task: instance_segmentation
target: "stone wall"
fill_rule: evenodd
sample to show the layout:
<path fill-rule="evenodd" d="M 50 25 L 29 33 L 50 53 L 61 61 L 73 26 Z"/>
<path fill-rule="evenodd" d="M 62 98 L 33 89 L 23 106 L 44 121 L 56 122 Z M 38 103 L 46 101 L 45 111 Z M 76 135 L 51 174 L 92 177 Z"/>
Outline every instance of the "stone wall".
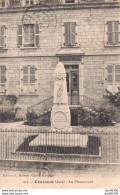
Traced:
<path fill-rule="evenodd" d="M 106 71 L 107 71 L 106 68 L 109 63 L 119 63 L 120 59 L 120 55 L 100 55 L 98 56 L 85 56 L 83 57 L 84 73 L 84 93 L 85 95 L 94 99 L 98 100 L 98 101 L 102 99 L 105 92 L 105 89 L 107 89 L 107 83 L 106 76 L 107 78 Z"/>
<path fill-rule="evenodd" d="M 64 26 L 63 26 L 65 22 L 76 22 L 77 26 L 76 27 L 76 39 L 77 45 L 85 55 L 82 58 L 83 63 L 84 67 L 83 72 L 83 94 L 87 96 L 98 100 L 102 98 L 104 91 L 106 87 L 105 74 L 105 67 L 107 62 L 110 61 L 119 63 L 120 59 L 120 47 L 111 47 L 106 46 L 106 29 L 107 21 L 110 20 L 114 21 L 120 19 L 120 11 L 119 6 L 113 8 L 112 5 L 108 7 L 107 6 L 103 8 L 99 6 L 98 8 L 92 8 L 92 9 L 88 6 L 84 7 L 84 10 L 82 7 L 70 9 L 63 7 L 54 10 L 54 14 L 56 18 L 56 24 L 52 14 L 51 19 L 49 26 L 40 32 L 40 43 L 39 48 L 17 48 L 17 25 L 22 24 L 22 20 L 24 13 L 22 10 L 10 11 L 12 10 L 1 12 L 0 17 L 0 23 L 6 26 L 6 49 L 0 49 L 0 66 L 4 64 L 7 68 L 7 94 L 15 94 L 19 97 L 17 105 L 26 109 L 27 106 L 30 106 L 49 97 L 53 95 L 53 75 L 55 67 L 58 61 L 56 55 L 61 48 L 64 47 Z M 20 69 L 22 65 L 34 65 L 38 67 L 38 83 L 37 94 L 33 95 L 21 95 L 21 89 L 20 84 L 21 80 L 20 73 Z M 41 12 L 42 15 L 44 19 L 44 12 Z M 45 23 L 43 19 L 42 24 Z"/>
<path fill-rule="evenodd" d="M 0 54 L 1 57 L 18 56 L 55 56 L 64 42 L 64 26 L 63 26 L 65 22 L 76 22 L 77 25 L 76 30 L 77 36 L 76 40 L 78 45 L 80 45 L 80 49 L 86 54 L 84 55 L 118 54 L 120 51 L 120 47 L 104 47 L 106 43 L 106 29 L 107 21 L 113 20 L 119 20 L 120 16 L 120 11 L 119 7 L 113 8 L 112 9 L 112 5 L 109 9 L 105 8 L 104 9 L 100 8 L 94 9 L 96 8 L 90 9 L 91 8 L 77 9 L 77 10 L 73 8 L 72 10 L 64 9 L 55 10 L 54 12 L 56 19 L 51 16 L 51 20 L 49 26 L 40 31 L 40 47 L 37 49 L 29 49 L 17 48 L 17 26 L 22 24 L 22 20 L 25 12 L 13 12 L 1 13 L 0 22 L 7 27 L 6 38 L 7 51 Z M 43 25 L 44 20 L 39 24 Z M 44 17 L 44 13 L 42 13 L 43 19 Z M 111 9 L 112 11 L 112 17 L 111 14 Z"/>

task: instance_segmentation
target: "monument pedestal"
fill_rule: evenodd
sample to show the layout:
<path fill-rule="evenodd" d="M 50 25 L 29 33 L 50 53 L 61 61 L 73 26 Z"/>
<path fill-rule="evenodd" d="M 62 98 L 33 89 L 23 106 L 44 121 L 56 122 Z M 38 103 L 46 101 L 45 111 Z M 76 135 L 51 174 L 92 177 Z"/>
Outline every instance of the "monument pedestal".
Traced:
<path fill-rule="evenodd" d="M 70 110 L 68 105 L 54 105 L 51 112 L 51 130 L 54 131 L 58 130 L 59 131 L 70 131 L 72 130 L 70 126 L 70 120 L 71 122 L 70 115 Z"/>

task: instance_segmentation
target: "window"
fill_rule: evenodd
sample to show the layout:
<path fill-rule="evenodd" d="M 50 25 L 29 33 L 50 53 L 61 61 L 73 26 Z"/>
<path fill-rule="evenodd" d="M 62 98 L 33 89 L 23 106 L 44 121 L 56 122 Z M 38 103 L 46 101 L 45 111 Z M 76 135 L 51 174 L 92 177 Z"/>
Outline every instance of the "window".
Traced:
<path fill-rule="evenodd" d="M 117 91 L 117 87 L 120 86 L 120 64 L 117 64 L 113 65 L 115 64 L 111 64 L 107 66 L 107 80 L 108 90 L 109 90 L 113 92 Z"/>
<path fill-rule="evenodd" d="M 34 0 L 25 0 L 26 7 L 27 6 L 29 6 L 34 4 Z"/>
<path fill-rule="evenodd" d="M 67 22 L 64 24 L 65 30 L 65 34 L 64 32 L 65 40 L 64 45 L 67 46 L 72 46 L 76 45 L 76 41 L 75 43 L 76 39 L 76 23 L 74 22 Z"/>
<path fill-rule="evenodd" d="M 78 79 L 77 77 L 78 69 L 78 65 L 65 65 L 66 75 L 67 90 L 68 93 L 71 93 L 71 91 L 75 91 L 78 90 L 78 81 L 77 83 Z"/>
<path fill-rule="evenodd" d="M 35 94 L 37 91 L 37 79 L 36 72 L 37 70 L 35 66 L 33 65 L 29 66 L 23 66 L 22 70 L 21 68 L 22 73 L 22 77 L 21 82 L 22 80 L 21 90 L 23 94 Z"/>
<path fill-rule="evenodd" d="M 34 25 L 24 25 L 23 29 L 24 27 L 24 46 L 29 46 L 34 47 Z"/>
<path fill-rule="evenodd" d="M 75 0 L 65 0 L 65 3 L 75 3 Z"/>
<path fill-rule="evenodd" d="M 4 93 L 6 91 L 5 89 L 6 85 L 5 87 L 6 83 L 6 66 L 0 66 L 0 93 Z"/>
<path fill-rule="evenodd" d="M 108 41 L 108 45 L 117 45 L 120 43 L 119 40 L 120 42 L 119 37 L 120 34 L 119 29 L 119 21 L 110 21 L 108 22 L 107 23 L 107 29 Z"/>
<path fill-rule="evenodd" d="M 39 26 L 37 23 L 36 25 L 30 24 L 24 24 L 26 25 L 21 26 L 23 25 L 19 25 L 18 28 L 18 47 L 39 47 Z"/>
<path fill-rule="evenodd" d="M 1 0 L 1 7 L 5 7 L 5 0 Z"/>
<path fill-rule="evenodd" d="M 20 7 L 22 5 L 22 1 L 20 0 L 9 0 L 9 6 L 12 7 Z"/>
<path fill-rule="evenodd" d="M 3 25 L 1 26 L 0 27 L 0 48 L 1 48 L 5 47 L 5 36 L 6 38 L 5 33 L 5 26 Z"/>

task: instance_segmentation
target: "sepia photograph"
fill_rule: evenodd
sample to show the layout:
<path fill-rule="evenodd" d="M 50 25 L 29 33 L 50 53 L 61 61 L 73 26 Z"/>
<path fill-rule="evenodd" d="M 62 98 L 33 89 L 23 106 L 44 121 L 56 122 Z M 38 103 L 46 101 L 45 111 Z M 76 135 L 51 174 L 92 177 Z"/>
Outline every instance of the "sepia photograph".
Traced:
<path fill-rule="evenodd" d="M 0 0 L 0 188 L 4 189 L 120 189 L 120 0 Z M 14 195 L 20 194 L 28 195 L 28 191 L 9 191 L 9 194 Z"/>

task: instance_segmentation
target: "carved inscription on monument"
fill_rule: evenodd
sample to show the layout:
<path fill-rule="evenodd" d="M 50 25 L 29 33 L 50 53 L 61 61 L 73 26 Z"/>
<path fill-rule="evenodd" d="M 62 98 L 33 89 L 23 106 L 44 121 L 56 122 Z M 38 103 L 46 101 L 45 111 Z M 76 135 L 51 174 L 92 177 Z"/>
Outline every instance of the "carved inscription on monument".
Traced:
<path fill-rule="evenodd" d="M 66 128 L 65 127 L 67 122 L 67 118 L 65 114 L 61 111 L 59 111 L 55 113 L 54 116 L 53 124 L 55 128 L 60 129 Z"/>

